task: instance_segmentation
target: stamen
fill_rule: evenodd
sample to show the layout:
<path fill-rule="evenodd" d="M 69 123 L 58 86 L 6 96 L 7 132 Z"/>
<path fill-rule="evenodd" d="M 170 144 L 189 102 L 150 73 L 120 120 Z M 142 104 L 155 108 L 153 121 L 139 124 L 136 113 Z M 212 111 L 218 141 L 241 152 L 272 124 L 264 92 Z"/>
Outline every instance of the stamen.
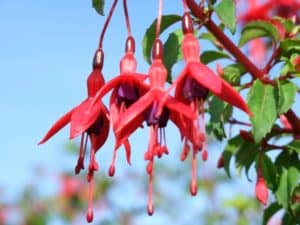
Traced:
<path fill-rule="evenodd" d="M 91 181 L 89 181 L 88 199 L 88 208 L 86 216 L 87 222 L 91 223 L 93 220 L 93 199 L 94 185 L 94 181 L 92 178 Z"/>
<path fill-rule="evenodd" d="M 93 179 L 94 171 L 97 171 L 98 169 L 98 164 L 95 159 L 95 149 L 93 145 L 94 141 L 94 137 L 95 136 L 91 135 L 91 145 L 90 160 L 88 172 L 87 179 L 89 182 Z"/>
<path fill-rule="evenodd" d="M 207 161 L 208 157 L 208 153 L 206 149 L 204 148 L 202 152 L 202 159 L 203 161 Z"/>
<path fill-rule="evenodd" d="M 149 175 L 149 179 L 148 194 L 148 202 L 147 207 L 148 215 L 151 216 L 152 216 L 154 212 L 153 199 L 153 160 L 152 160 L 148 163 L 147 170 Z"/>
<path fill-rule="evenodd" d="M 109 176 L 112 176 L 110 177 L 114 176 L 115 172 L 115 162 L 117 153 L 117 149 L 115 147 L 114 149 L 113 158 L 111 164 L 109 168 Z"/>
<path fill-rule="evenodd" d="M 81 136 L 80 148 L 80 152 L 79 156 L 75 169 L 75 174 L 79 174 L 82 168 L 83 170 L 84 168 L 84 159 L 86 151 L 88 136 L 87 134 L 85 138 L 84 135 L 85 137 L 85 133 L 84 132 Z"/>
<path fill-rule="evenodd" d="M 190 186 L 190 191 L 191 195 L 195 196 L 197 193 L 197 162 L 196 155 L 193 151 L 192 166 L 192 180 Z"/>
<path fill-rule="evenodd" d="M 182 151 L 180 159 L 182 160 L 180 161 L 184 161 L 187 157 L 190 150 L 190 147 L 189 147 L 187 139 L 185 139 L 184 147 Z"/>

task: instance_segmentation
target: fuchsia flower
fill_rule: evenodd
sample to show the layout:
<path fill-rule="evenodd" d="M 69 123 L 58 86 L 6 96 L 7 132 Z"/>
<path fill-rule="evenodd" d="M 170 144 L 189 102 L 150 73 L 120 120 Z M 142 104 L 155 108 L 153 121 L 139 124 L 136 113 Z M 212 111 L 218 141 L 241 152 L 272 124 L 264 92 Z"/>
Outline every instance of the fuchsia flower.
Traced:
<path fill-rule="evenodd" d="M 104 80 L 101 72 L 103 64 L 103 54 L 102 50 L 98 49 L 95 54 L 93 66 L 93 70 L 87 80 L 88 98 L 86 99 L 80 104 L 72 109 L 58 120 L 50 129 L 45 136 L 38 144 L 43 144 L 65 126 L 69 123 L 71 124 L 70 133 L 70 137 L 71 139 L 81 134 L 80 153 L 75 170 L 77 175 L 81 169 L 84 169 L 84 157 L 85 157 L 88 139 L 90 140 L 91 149 L 90 152 L 90 159 L 87 178 L 90 184 L 89 198 L 88 221 L 92 221 L 92 204 L 93 182 L 94 171 L 98 171 L 98 165 L 95 158 L 96 153 L 105 142 L 108 136 L 109 128 L 109 112 L 102 102 L 98 101 L 95 110 L 87 123 L 81 123 L 82 119 L 86 117 L 86 108 L 91 105 L 92 100 L 96 93 L 104 84 Z"/>
<path fill-rule="evenodd" d="M 248 4 L 248 11 L 244 13 L 239 16 L 238 20 L 243 23 L 247 23 L 252 21 L 259 20 L 268 21 L 274 25 L 278 31 L 280 39 L 284 39 L 286 37 L 287 33 L 284 27 L 278 20 L 272 19 L 273 16 L 279 16 L 285 18 L 294 18 L 299 20 L 298 13 L 299 8 L 300 10 L 300 2 L 297 0 L 292 0 L 288 1 L 284 0 L 269 0 L 262 4 L 259 4 L 257 0 L 250 0 Z M 267 46 L 262 38 L 258 38 L 249 42 L 249 54 L 251 58 L 256 64 L 261 65 L 265 60 L 266 55 L 267 51 Z"/>
<path fill-rule="evenodd" d="M 80 123 L 85 123 L 89 124 L 93 117 L 93 113 L 97 113 L 99 110 L 99 104 L 97 104 L 101 99 L 105 95 L 112 89 L 113 89 L 110 99 L 110 118 L 114 131 L 118 120 L 122 115 L 125 111 L 130 106 L 149 90 L 149 87 L 142 82 L 147 78 L 147 75 L 137 73 L 136 70 L 137 65 L 136 60 L 134 56 L 135 47 L 135 43 L 133 37 L 129 36 L 126 42 L 126 51 L 125 56 L 121 59 L 120 64 L 120 75 L 106 83 L 101 89 L 99 89 L 88 108 L 86 110 L 86 116 L 82 119 Z M 116 143 L 114 149 L 113 161 L 112 162 L 109 171 L 109 175 L 113 177 L 115 170 L 115 166 L 116 152 L 119 147 L 123 144 L 125 148 L 126 154 L 126 159 L 130 165 L 130 160 L 131 150 L 129 142 L 128 137 L 124 137 L 121 139 L 116 138 Z"/>
<path fill-rule="evenodd" d="M 257 0 L 250 0 L 249 3 L 249 7 L 248 11 L 241 15 L 239 18 L 240 21 L 245 23 L 250 21 L 257 20 L 270 20 L 272 16 L 279 16 L 285 18 L 291 18 L 295 16 L 298 20 L 298 11 L 300 8 L 300 2 L 297 0 L 269 0 L 261 4 L 257 4 Z"/>
<path fill-rule="evenodd" d="M 194 119 L 192 123 L 187 123 L 188 127 L 181 131 L 185 141 L 181 159 L 184 160 L 188 154 L 190 148 L 188 142 L 190 139 L 192 146 L 193 152 L 192 171 L 193 169 L 192 175 L 191 192 L 194 196 L 197 192 L 196 171 L 196 156 L 198 152 L 202 150 L 202 156 L 203 160 L 207 160 L 207 155 L 205 143 L 205 134 L 204 111 L 204 102 L 208 95 L 209 91 L 218 97 L 232 105 L 235 106 L 249 114 L 250 112 L 247 105 L 237 91 L 233 88 L 225 81 L 217 75 L 205 65 L 199 61 L 200 51 L 199 43 L 193 32 L 193 26 L 192 21 L 188 13 L 185 13 L 182 20 L 183 24 L 184 40 L 183 38 L 182 47 L 183 57 L 186 63 L 187 64 L 172 85 L 170 89 L 175 86 L 175 98 L 191 108 L 195 119 L 200 113 L 200 121 Z"/>
<path fill-rule="evenodd" d="M 184 121 L 191 121 L 195 119 L 194 115 L 190 109 L 185 105 L 169 95 L 166 96 L 164 88 L 167 76 L 167 71 L 162 62 L 162 58 L 163 46 L 160 40 L 156 38 L 154 45 L 152 54 L 153 60 L 148 72 L 150 81 L 149 91 L 146 93 L 126 110 L 119 119 L 116 125 L 115 131 L 116 133 L 117 139 L 121 140 L 126 139 L 145 121 L 150 128 L 150 138 L 148 148 L 145 154 L 145 160 L 148 160 L 147 171 L 149 175 L 149 196 L 147 209 L 149 215 L 152 215 L 154 210 L 153 206 L 152 197 L 153 173 L 154 158 L 156 155 L 159 159 L 164 154 L 168 154 L 168 150 L 166 145 L 165 128 L 169 119 L 170 119 L 178 126 L 180 130 L 183 130 L 185 126 Z"/>

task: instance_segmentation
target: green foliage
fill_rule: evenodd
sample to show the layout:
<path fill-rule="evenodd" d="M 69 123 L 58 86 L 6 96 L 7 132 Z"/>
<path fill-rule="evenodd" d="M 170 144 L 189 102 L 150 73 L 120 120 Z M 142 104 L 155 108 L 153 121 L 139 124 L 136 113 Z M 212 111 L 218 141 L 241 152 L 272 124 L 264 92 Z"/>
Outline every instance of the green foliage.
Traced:
<path fill-rule="evenodd" d="M 224 69 L 224 73 L 222 77 L 231 84 L 236 86 L 240 85 L 240 81 L 241 77 L 246 71 L 244 67 L 240 64 L 233 64 L 226 66 Z"/>
<path fill-rule="evenodd" d="M 277 188 L 277 181 L 278 183 L 277 176 L 277 171 L 275 166 L 270 157 L 266 154 L 262 154 L 261 166 L 263 175 L 267 183 L 268 188 L 273 191 L 274 190 Z M 258 168 L 258 167 L 259 155 L 256 164 L 256 168 Z"/>
<path fill-rule="evenodd" d="M 164 56 L 163 60 L 168 72 L 168 82 L 171 82 L 172 80 L 172 68 L 178 61 L 182 60 L 181 41 L 182 43 L 183 38 L 183 34 L 181 30 L 182 29 L 179 29 L 169 34 L 168 38 L 164 44 Z"/>
<path fill-rule="evenodd" d="M 244 140 L 240 135 L 238 135 L 228 140 L 228 141 L 223 153 L 224 164 L 224 168 L 228 176 L 230 177 L 230 164 L 231 160 L 235 155 L 235 164 L 236 168 L 240 171 L 244 168 L 245 168 L 245 172 L 248 177 L 248 172 L 252 164 L 255 160 L 258 153 L 258 147 L 255 143 Z"/>
<path fill-rule="evenodd" d="M 104 7 L 105 1 L 103 0 L 92 0 L 92 4 L 93 8 L 97 11 L 96 12 L 102 16 L 104 16 Z"/>
<path fill-rule="evenodd" d="M 210 119 L 208 126 L 207 124 L 207 129 L 208 133 L 213 133 L 215 137 L 219 140 L 221 140 L 226 137 L 224 126 L 225 121 L 231 116 L 232 112 L 232 106 L 228 104 L 216 97 L 213 97 L 209 107 Z"/>
<path fill-rule="evenodd" d="M 230 30 L 232 34 L 234 34 L 236 30 L 236 13 L 235 4 L 234 0 L 223 0 L 215 7 L 215 11 L 217 14 L 222 23 Z M 227 13 L 224 13 L 225 12 Z"/>
<path fill-rule="evenodd" d="M 299 183 L 300 174 L 299 173 L 298 169 L 293 167 L 289 167 L 289 169 L 284 169 L 280 177 L 280 180 L 278 188 L 276 192 L 275 193 L 278 203 L 283 206 L 286 210 L 289 210 L 290 205 L 291 197 L 295 189 Z"/>
<path fill-rule="evenodd" d="M 272 128 L 277 116 L 276 97 L 275 90 L 274 86 L 267 84 L 263 84 L 260 80 L 256 80 L 250 90 L 248 97 L 248 104 L 252 113 L 251 120 L 253 128 L 252 132 L 256 143 L 259 143 Z"/>
<path fill-rule="evenodd" d="M 293 54 L 300 54 L 300 40 L 298 39 L 285 39 L 280 42 L 280 45 L 281 55 L 287 56 L 291 56 Z"/>
<path fill-rule="evenodd" d="M 264 21 L 255 21 L 249 23 L 244 27 L 242 31 L 241 36 L 239 43 L 240 48 L 241 47 L 243 46 L 251 40 L 252 40 L 259 37 L 268 37 L 275 41 L 276 41 L 279 39 L 279 35 L 277 30 L 272 23 Z"/>
<path fill-rule="evenodd" d="M 156 27 L 156 23 L 157 19 L 155 19 L 148 29 L 147 29 L 143 39 L 143 55 L 146 60 L 150 65 L 151 62 L 151 54 L 152 46 L 154 42 L 155 38 Z M 162 16 L 160 31 L 161 34 L 165 29 L 166 29 L 175 23 L 181 21 L 181 16 L 177 15 L 166 15 Z"/>
<path fill-rule="evenodd" d="M 228 58 L 226 59 L 230 58 L 225 52 L 219 51 L 213 51 L 209 50 L 211 51 L 204 51 L 201 55 L 200 59 L 202 63 L 207 64 L 216 60 L 221 59 Z"/>
<path fill-rule="evenodd" d="M 278 81 L 277 83 L 278 93 L 278 103 L 277 110 L 279 115 L 285 113 L 290 109 L 294 102 L 296 97 L 297 89 L 296 85 L 293 82 L 286 80 L 282 81 Z"/>
<path fill-rule="evenodd" d="M 263 222 L 262 225 L 266 225 L 269 220 L 275 213 L 281 209 L 281 206 L 276 202 L 275 202 L 271 204 L 264 210 L 263 218 Z"/>

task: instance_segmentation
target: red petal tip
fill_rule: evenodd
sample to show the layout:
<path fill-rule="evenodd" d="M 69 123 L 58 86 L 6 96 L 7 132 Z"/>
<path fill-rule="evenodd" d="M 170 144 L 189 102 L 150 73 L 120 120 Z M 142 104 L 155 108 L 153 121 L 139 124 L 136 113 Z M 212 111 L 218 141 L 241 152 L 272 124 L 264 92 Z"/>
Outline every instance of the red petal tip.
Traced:
<path fill-rule="evenodd" d="M 87 213 L 86 216 L 87 222 L 89 223 L 93 222 L 93 210 L 90 208 L 89 208 Z"/>
<path fill-rule="evenodd" d="M 192 196 L 196 196 L 197 194 L 197 187 L 196 183 L 192 182 L 190 185 L 190 192 Z"/>
<path fill-rule="evenodd" d="M 208 152 L 205 150 L 203 150 L 202 155 L 202 159 L 203 161 L 207 161 L 208 157 Z"/>
<path fill-rule="evenodd" d="M 109 169 L 109 176 L 112 176 L 110 177 L 114 176 L 115 172 L 115 166 L 111 165 Z"/>
<path fill-rule="evenodd" d="M 154 209 L 153 204 L 148 204 L 147 207 L 147 211 L 149 216 L 152 216 L 154 212 Z"/>
<path fill-rule="evenodd" d="M 222 155 L 221 155 L 219 159 L 218 158 L 217 167 L 219 169 L 224 167 L 224 159 Z"/>

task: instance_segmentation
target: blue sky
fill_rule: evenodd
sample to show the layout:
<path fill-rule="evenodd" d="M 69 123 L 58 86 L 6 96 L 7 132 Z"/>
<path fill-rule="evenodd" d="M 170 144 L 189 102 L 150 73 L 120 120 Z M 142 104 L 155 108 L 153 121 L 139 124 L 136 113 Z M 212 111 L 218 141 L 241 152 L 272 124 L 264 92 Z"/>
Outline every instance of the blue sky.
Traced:
<path fill-rule="evenodd" d="M 91 6 L 91 1 L 73 1 L 67 0 L 63 1 L 9 0 L 0 0 L 0 72 L 1 80 L 0 84 L 1 124 L 0 136 L 1 144 L 1 155 L 0 162 L 3 173 L 0 179 L 0 186 L 4 185 L 11 195 L 17 190 L 21 190 L 24 183 L 28 182 L 32 169 L 35 165 L 40 164 L 58 171 L 66 164 L 62 160 L 63 155 L 62 150 L 68 136 L 68 128 L 65 129 L 44 145 L 38 147 L 37 143 L 53 122 L 70 109 L 81 102 L 86 96 L 86 79 L 91 70 L 92 58 L 98 43 L 98 39 L 105 17 L 100 17 Z M 108 30 L 104 41 L 105 61 L 103 71 L 106 81 L 119 72 L 119 61 L 124 51 L 124 42 L 127 36 L 121 1 L 120 1 Z M 142 38 L 146 28 L 150 25 L 156 14 L 157 1 L 128 1 L 133 33 L 136 39 L 138 63 L 138 70 L 145 73 L 149 67 L 142 58 L 141 47 Z M 170 1 L 165 1 L 164 13 L 181 13 L 182 8 Z M 112 1 L 108 1 L 105 9 L 106 13 Z M 112 138 L 110 138 L 109 147 L 113 144 Z M 148 143 L 143 142 L 144 149 Z"/>
<path fill-rule="evenodd" d="M 105 17 L 100 17 L 91 6 L 91 0 L 63 1 L 55 0 L 49 1 L 25 0 L 0 0 L 0 108 L 0 122 L 1 126 L 0 135 L 0 163 L 2 171 L 0 178 L 0 187 L 5 187 L 5 193 L 11 198 L 22 189 L 24 184 L 32 180 L 32 170 L 37 165 L 42 165 L 50 170 L 61 171 L 74 165 L 74 161 L 70 162 L 66 159 L 63 150 L 68 137 L 68 128 L 63 130 L 43 146 L 36 146 L 38 142 L 49 128 L 59 117 L 86 98 L 86 79 L 91 70 L 92 58 L 98 44 L 98 39 Z M 119 72 L 119 61 L 124 52 L 124 43 L 127 37 L 121 2 L 120 0 L 104 41 L 105 61 L 103 73 L 107 81 Z M 156 16 L 157 1 L 148 1 L 128 0 L 129 12 L 131 17 L 132 29 L 137 45 L 136 55 L 138 59 L 138 71 L 145 72 L 149 69 L 142 57 L 141 41 L 145 31 Z M 140 153 L 133 158 L 133 162 L 143 159 L 142 152 L 147 148 L 147 139 L 141 133 L 133 138 L 135 151 Z M 108 142 L 97 156 L 106 172 L 109 162 L 101 158 L 111 158 L 113 141 L 112 134 Z M 182 14 L 182 8 L 172 0 L 165 0 L 163 14 L 174 13 Z M 180 142 L 178 134 L 174 137 L 169 134 L 169 149 L 176 148 Z M 112 1 L 106 1 L 105 13 L 107 11 Z"/>

